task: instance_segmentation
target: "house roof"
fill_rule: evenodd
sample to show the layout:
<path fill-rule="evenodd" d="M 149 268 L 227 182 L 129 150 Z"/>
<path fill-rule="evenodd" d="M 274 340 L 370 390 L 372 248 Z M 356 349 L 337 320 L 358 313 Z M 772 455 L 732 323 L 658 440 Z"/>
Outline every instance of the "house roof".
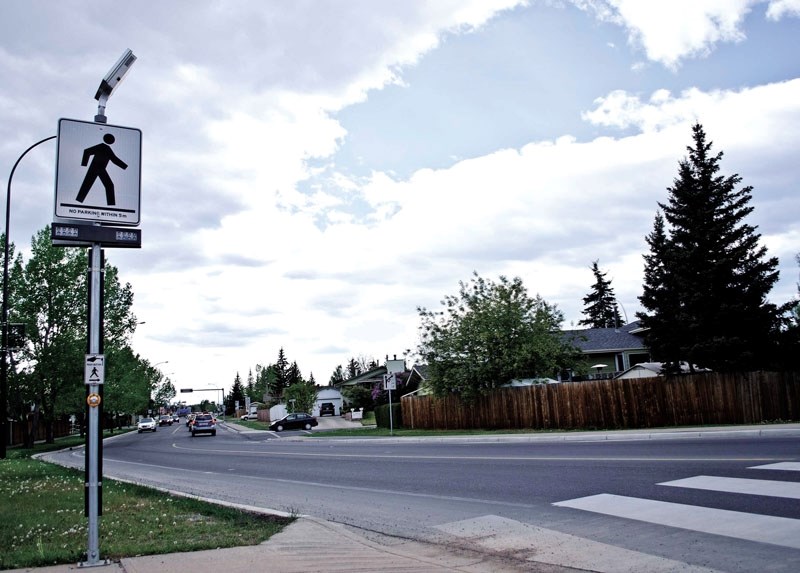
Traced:
<path fill-rule="evenodd" d="M 411 376 L 415 376 L 415 375 L 419 377 L 422 382 L 427 378 L 428 365 L 424 364 L 413 364 L 411 371 L 412 372 Z"/>
<path fill-rule="evenodd" d="M 544 377 L 539 378 L 534 378 L 514 379 L 507 383 L 500 386 L 501 387 L 524 387 L 536 385 L 559 383 L 555 379 Z"/>
<path fill-rule="evenodd" d="M 587 354 L 591 353 L 630 350 L 648 350 L 641 335 L 643 331 L 638 320 L 617 328 L 594 328 L 563 331 L 563 335 L 573 344 L 583 352 Z"/>
<path fill-rule="evenodd" d="M 342 399 L 342 394 L 338 389 L 330 387 L 320 389 L 317 393 L 317 399 Z"/>
<path fill-rule="evenodd" d="M 616 376 L 618 378 L 623 377 L 631 372 L 642 371 L 648 371 L 660 376 L 663 375 L 663 362 L 642 362 L 644 363 L 639 363 L 627 369 Z M 682 373 L 687 374 L 692 371 L 688 363 L 686 362 L 680 362 L 680 369 Z M 697 372 L 706 372 L 711 370 L 704 368 L 700 368 L 695 365 L 694 370 Z"/>
<path fill-rule="evenodd" d="M 336 385 L 338 387 L 349 386 L 353 386 L 361 384 L 371 384 L 382 379 L 383 375 L 387 373 L 387 370 L 385 366 L 379 366 L 352 378 L 344 381 Z"/>

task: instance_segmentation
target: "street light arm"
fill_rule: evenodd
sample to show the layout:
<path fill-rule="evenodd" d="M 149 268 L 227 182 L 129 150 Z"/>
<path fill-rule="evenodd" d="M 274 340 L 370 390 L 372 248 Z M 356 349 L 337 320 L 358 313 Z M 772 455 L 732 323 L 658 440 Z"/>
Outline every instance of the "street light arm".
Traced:
<path fill-rule="evenodd" d="M 17 167 L 28 152 L 43 143 L 56 138 L 58 136 L 50 136 L 35 143 L 26 149 L 15 162 L 10 173 L 7 184 L 7 191 L 5 221 L 5 236 L 4 247 L 2 316 L 0 318 L 2 325 L 2 347 L 0 351 L 0 437 L 0 459 L 6 459 L 6 446 L 8 438 L 7 426 L 8 378 L 8 361 L 7 357 L 8 349 L 8 297 L 9 251 L 11 188 L 13 177 Z"/>

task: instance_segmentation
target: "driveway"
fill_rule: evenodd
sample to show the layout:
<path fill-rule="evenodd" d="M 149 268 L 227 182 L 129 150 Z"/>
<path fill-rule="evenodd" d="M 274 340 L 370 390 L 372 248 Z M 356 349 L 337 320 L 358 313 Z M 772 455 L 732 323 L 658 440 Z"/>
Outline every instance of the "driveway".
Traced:
<path fill-rule="evenodd" d="M 354 421 L 348 421 L 344 416 L 327 416 L 323 417 L 317 416 L 318 425 L 314 430 L 323 430 L 344 429 L 361 428 L 363 427 L 360 420 Z"/>

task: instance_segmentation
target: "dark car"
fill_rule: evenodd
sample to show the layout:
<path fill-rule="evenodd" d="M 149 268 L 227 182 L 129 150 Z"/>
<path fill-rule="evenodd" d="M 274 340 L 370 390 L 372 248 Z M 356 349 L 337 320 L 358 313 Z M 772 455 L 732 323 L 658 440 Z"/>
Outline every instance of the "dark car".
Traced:
<path fill-rule="evenodd" d="M 211 414 L 197 414 L 190 427 L 192 437 L 200 433 L 209 433 L 214 437 L 216 434 L 216 421 Z"/>
<path fill-rule="evenodd" d="M 333 403 L 322 403 L 320 406 L 320 414 L 319 412 L 320 417 L 327 415 L 335 416 L 335 407 Z"/>
<path fill-rule="evenodd" d="M 291 429 L 303 429 L 308 430 L 318 425 L 316 418 L 307 413 L 291 413 L 269 425 L 269 429 L 278 432 Z"/>
<path fill-rule="evenodd" d="M 171 415 L 163 415 L 159 417 L 158 424 L 160 426 L 169 425 L 170 427 L 173 423 L 173 419 Z"/>

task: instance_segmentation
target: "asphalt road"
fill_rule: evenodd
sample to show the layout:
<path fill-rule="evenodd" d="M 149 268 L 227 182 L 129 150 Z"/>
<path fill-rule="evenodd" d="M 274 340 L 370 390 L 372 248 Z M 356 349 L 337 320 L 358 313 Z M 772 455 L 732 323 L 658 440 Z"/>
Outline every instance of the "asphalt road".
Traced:
<path fill-rule="evenodd" d="M 296 439 L 308 432 L 237 432 L 221 426 L 216 436 L 191 436 L 185 426 L 174 425 L 149 434 L 128 434 L 104 443 L 104 474 L 234 503 L 315 516 L 381 534 L 496 550 L 525 551 L 551 537 L 566 551 L 587 551 L 595 558 L 634 559 L 652 556 L 722 571 L 799 571 L 800 561 L 800 437 L 728 437 L 617 441 L 485 441 L 480 438 L 439 441 Z M 75 465 L 83 466 L 82 449 L 59 455 Z"/>

